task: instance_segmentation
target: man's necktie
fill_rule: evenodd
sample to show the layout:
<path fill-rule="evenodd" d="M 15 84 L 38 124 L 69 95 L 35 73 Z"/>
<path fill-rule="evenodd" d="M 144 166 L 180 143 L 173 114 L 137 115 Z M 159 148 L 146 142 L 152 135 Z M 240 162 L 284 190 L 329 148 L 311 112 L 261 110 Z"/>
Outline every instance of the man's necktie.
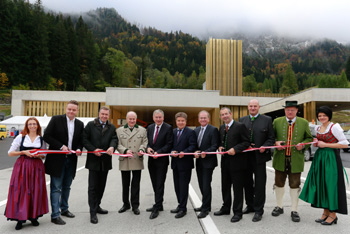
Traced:
<path fill-rule="evenodd" d="M 159 133 L 159 126 L 156 127 L 156 132 L 153 140 L 153 144 L 155 144 L 156 141 Z"/>
<path fill-rule="evenodd" d="M 288 120 L 289 125 L 292 125 L 293 120 L 292 122 L 292 120 Z"/>
<path fill-rule="evenodd" d="M 226 132 L 228 132 L 229 128 L 228 124 L 227 126 L 226 124 L 225 131 Z"/>
<path fill-rule="evenodd" d="M 202 140 L 204 132 L 204 128 L 202 126 L 200 132 L 198 136 L 198 142 L 197 140 L 198 143 L 199 148 L 200 147 Z"/>
<path fill-rule="evenodd" d="M 178 130 L 177 137 L 177 141 L 178 141 L 181 135 L 182 130 Z"/>
<path fill-rule="evenodd" d="M 252 118 L 251 116 L 251 120 L 252 122 L 257 118 L 253 116 Z"/>

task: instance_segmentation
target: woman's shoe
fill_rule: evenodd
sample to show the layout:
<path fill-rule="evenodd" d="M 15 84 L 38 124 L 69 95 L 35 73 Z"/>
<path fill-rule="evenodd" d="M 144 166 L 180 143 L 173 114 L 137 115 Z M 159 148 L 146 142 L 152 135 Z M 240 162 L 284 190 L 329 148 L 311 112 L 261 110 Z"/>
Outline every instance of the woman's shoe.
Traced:
<path fill-rule="evenodd" d="M 334 220 L 332 222 L 328 222 L 324 221 L 320 223 L 323 225 L 331 225 L 334 224 L 332 223 L 337 224 L 337 222 L 338 218 L 336 217 L 334 218 L 330 216 L 327 216 L 332 219 Z"/>
<path fill-rule="evenodd" d="M 326 217 L 322 219 L 323 218 L 316 219 L 315 222 L 320 223 L 321 223 L 327 219 L 328 217 L 328 215 L 324 214 L 322 216 Z"/>
<path fill-rule="evenodd" d="M 33 226 L 39 226 L 39 223 L 37 219 L 30 219 L 31 222 Z"/>
<path fill-rule="evenodd" d="M 18 221 L 15 227 L 15 230 L 19 230 L 23 228 L 22 227 L 23 222 L 22 221 Z"/>

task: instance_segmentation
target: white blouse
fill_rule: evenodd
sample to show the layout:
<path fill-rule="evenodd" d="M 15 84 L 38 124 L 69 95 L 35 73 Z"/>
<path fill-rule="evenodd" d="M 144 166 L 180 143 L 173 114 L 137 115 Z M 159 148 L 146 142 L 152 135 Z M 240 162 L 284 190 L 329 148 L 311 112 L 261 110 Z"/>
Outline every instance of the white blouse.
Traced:
<path fill-rule="evenodd" d="M 333 123 L 331 121 L 330 125 L 329 123 L 325 132 L 321 133 L 319 131 L 321 125 L 316 125 L 315 127 L 315 131 L 319 134 L 324 134 L 328 133 L 332 125 L 334 126 L 332 128 L 332 133 L 336 139 L 337 139 L 339 144 L 346 145 L 350 144 L 349 143 L 344 134 L 343 130 L 339 124 L 337 123 L 333 125 Z"/>
<path fill-rule="evenodd" d="M 42 147 L 41 144 L 40 136 L 37 136 L 33 143 L 28 135 L 26 135 L 24 140 L 23 145 L 25 147 L 33 148 L 37 148 L 46 149 L 47 147 L 46 143 L 43 141 Z M 19 134 L 13 141 L 9 150 L 8 153 L 15 151 L 19 151 L 20 146 L 21 144 L 22 138 L 22 134 Z"/>

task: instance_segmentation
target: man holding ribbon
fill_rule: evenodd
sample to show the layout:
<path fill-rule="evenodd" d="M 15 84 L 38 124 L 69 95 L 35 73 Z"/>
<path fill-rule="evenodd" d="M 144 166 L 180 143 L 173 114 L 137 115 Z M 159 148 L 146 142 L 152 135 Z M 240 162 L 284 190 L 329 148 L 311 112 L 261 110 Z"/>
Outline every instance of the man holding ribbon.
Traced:
<path fill-rule="evenodd" d="M 207 111 L 203 110 L 198 113 L 198 121 L 201 125 L 194 130 L 196 134 L 197 140 L 198 150 L 195 155 L 196 161 L 196 169 L 199 186 L 202 194 L 202 203 L 201 207 L 195 209 L 195 211 L 199 211 L 198 218 L 204 218 L 208 215 L 211 210 L 212 192 L 211 184 L 213 172 L 215 168 L 218 164 L 217 159 L 217 155 L 213 154 L 207 155 L 206 152 L 216 152 L 219 142 L 220 137 L 219 132 L 217 128 L 209 124 L 210 120 L 210 115 Z"/>
<path fill-rule="evenodd" d="M 148 144 L 147 147 L 147 153 L 150 154 L 148 161 L 148 167 L 154 193 L 154 197 L 155 203 L 152 207 L 145 210 L 151 213 L 149 218 L 152 219 L 157 218 L 159 214 L 159 211 L 163 211 L 163 201 L 165 182 L 168 169 L 169 161 L 169 156 L 156 157 L 159 154 L 169 153 L 172 148 L 173 144 L 173 134 L 171 125 L 164 122 L 164 112 L 160 109 L 153 111 L 153 119 L 154 123 L 148 126 L 147 131 Z"/>
<path fill-rule="evenodd" d="M 126 124 L 122 126 L 117 129 L 118 145 L 118 149 L 119 153 L 124 154 L 129 154 L 131 157 L 119 157 L 119 170 L 121 171 L 122 181 L 122 193 L 123 207 L 117 212 L 122 213 L 131 208 L 135 215 L 139 215 L 140 213 L 139 207 L 140 203 L 139 194 L 140 194 L 140 190 L 141 172 L 144 168 L 143 159 L 143 155 L 146 151 L 147 146 L 148 142 L 147 136 L 146 129 L 141 126 L 137 125 L 137 114 L 133 111 L 129 111 L 126 115 Z M 129 198 L 129 189 L 130 191 L 130 201 Z M 131 172 L 132 174 L 132 180 L 131 177 Z"/>
<path fill-rule="evenodd" d="M 75 177 L 77 164 L 77 156 L 81 155 L 81 149 L 83 148 L 82 137 L 84 126 L 83 122 L 75 118 L 79 109 L 79 102 L 72 100 L 68 102 L 66 109 L 66 114 L 53 116 L 45 130 L 43 138 L 49 145 L 49 150 L 74 151 L 74 152 L 68 154 L 64 153 L 48 154 L 45 161 L 45 172 L 50 175 L 50 187 L 51 215 L 51 222 L 60 225 L 64 225 L 65 221 L 61 217 L 61 215 L 69 218 L 73 218 L 76 216 L 68 210 L 69 206 L 68 202 L 72 181 Z"/>
<path fill-rule="evenodd" d="M 101 208 L 100 205 L 104 192 L 106 184 L 108 173 L 112 168 L 112 154 L 113 154 L 118 142 L 116 136 L 116 127 L 109 122 L 110 109 L 106 107 L 101 107 L 99 111 L 99 117 L 88 123 L 84 130 L 83 138 L 84 146 L 88 151 L 85 168 L 89 169 L 88 186 L 88 201 L 90 209 L 90 222 L 94 224 L 98 224 L 98 219 L 96 214 L 108 214 L 107 210 Z"/>
<path fill-rule="evenodd" d="M 291 218 L 293 222 L 300 222 L 300 217 L 298 212 L 297 212 L 300 188 L 300 178 L 304 168 L 304 150 L 311 146 L 308 144 L 302 144 L 312 142 L 313 139 L 310 130 L 308 121 L 305 119 L 297 116 L 299 106 L 297 101 L 286 101 L 284 106 L 285 116 L 277 118 L 273 121 L 273 126 L 275 133 L 277 150 L 274 151 L 273 158 L 273 166 L 275 170 L 275 182 L 274 186 L 277 205 L 272 212 L 272 216 L 278 216 L 284 213 L 283 204 L 284 188 L 286 179 L 288 176 L 290 190 L 291 204 Z"/>
<path fill-rule="evenodd" d="M 248 105 L 248 109 L 249 115 L 242 117 L 239 121 L 245 124 L 249 132 L 250 140 L 250 148 L 260 148 L 260 149 L 249 151 L 245 153 L 248 160 L 247 174 L 245 177 L 244 190 L 247 207 L 243 210 L 243 214 L 247 214 L 251 212 L 255 213 L 252 221 L 257 222 L 261 220 L 264 212 L 264 206 L 266 199 L 266 182 L 267 178 L 266 169 L 266 162 L 271 160 L 271 152 L 269 149 L 265 149 L 266 146 L 273 146 L 275 142 L 274 133 L 271 117 L 259 114 L 260 105 L 258 100 L 252 98 Z"/>
<path fill-rule="evenodd" d="M 193 154 L 187 155 L 183 153 L 191 153 L 195 152 L 197 145 L 195 132 L 191 129 L 186 126 L 187 122 L 187 114 L 183 112 L 179 112 L 175 115 L 175 119 L 177 128 L 173 128 L 174 142 L 173 147 L 171 152 L 172 154 L 171 166 L 173 173 L 174 186 L 178 203 L 178 206 L 174 209 L 171 210 L 171 213 L 176 213 L 175 218 L 180 218 L 184 217 L 187 213 L 187 204 L 189 192 L 189 185 L 191 178 L 192 170 L 194 167 Z"/>
<path fill-rule="evenodd" d="M 220 118 L 225 123 L 219 127 L 220 138 L 219 151 L 228 153 L 222 154 L 221 163 L 221 180 L 223 204 L 220 210 L 214 213 L 215 216 L 228 215 L 230 214 L 231 205 L 234 215 L 231 219 L 231 222 L 238 222 L 242 219 L 243 199 L 243 182 L 242 175 L 246 175 L 247 165 L 247 156 L 241 152 L 248 148 L 250 144 L 248 131 L 244 124 L 233 120 L 231 109 L 224 107 L 220 110 Z M 231 189 L 233 185 L 234 200 L 232 205 L 232 200 Z"/>

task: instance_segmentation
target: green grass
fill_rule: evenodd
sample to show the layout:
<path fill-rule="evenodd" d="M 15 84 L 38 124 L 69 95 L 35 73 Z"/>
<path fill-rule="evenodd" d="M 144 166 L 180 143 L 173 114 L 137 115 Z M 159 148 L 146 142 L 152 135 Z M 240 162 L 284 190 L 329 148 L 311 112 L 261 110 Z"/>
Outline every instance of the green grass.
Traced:
<path fill-rule="evenodd" d="M 338 112 L 334 112 L 333 115 L 332 122 L 336 123 L 340 123 L 341 124 L 344 131 L 350 130 L 350 112 L 348 111 L 340 111 Z"/>
<path fill-rule="evenodd" d="M 5 115 L 6 116 L 11 114 L 11 106 L 9 105 L 0 105 L 0 113 L 4 113 Z"/>

